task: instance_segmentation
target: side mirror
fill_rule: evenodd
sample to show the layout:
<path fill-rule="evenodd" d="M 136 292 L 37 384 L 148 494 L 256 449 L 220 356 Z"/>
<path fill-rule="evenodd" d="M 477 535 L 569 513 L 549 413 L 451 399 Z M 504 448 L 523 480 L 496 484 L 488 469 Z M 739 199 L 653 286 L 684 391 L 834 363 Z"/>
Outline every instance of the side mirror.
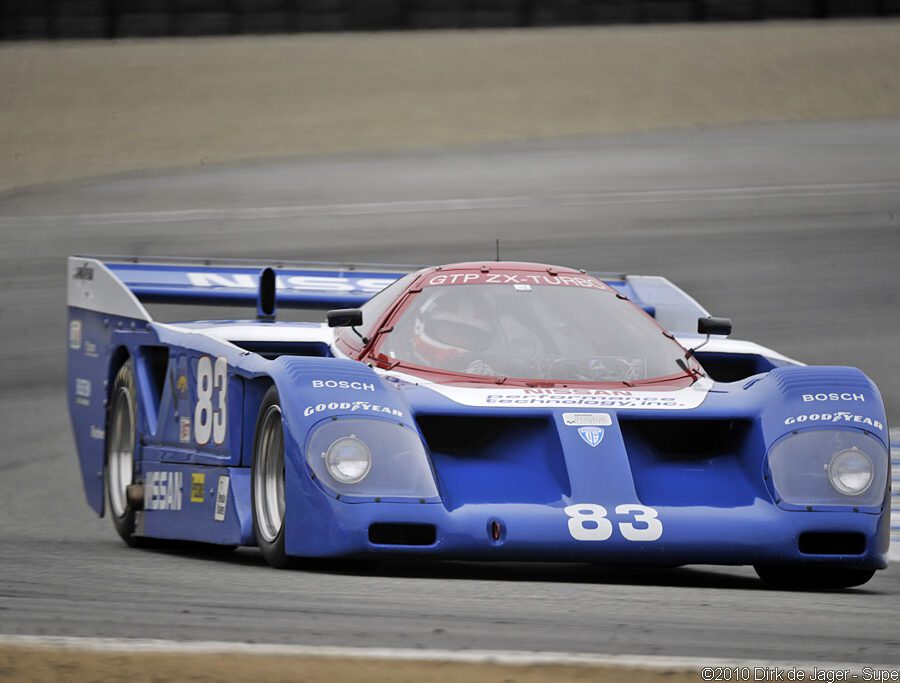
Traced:
<path fill-rule="evenodd" d="M 359 309 L 337 309 L 326 312 L 328 327 L 354 327 L 361 326 L 363 322 L 363 312 Z"/>
<path fill-rule="evenodd" d="M 730 318 L 710 317 L 698 319 L 698 333 L 708 335 L 720 335 L 727 336 L 731 334 L 732 330 L 732 322 Z"/>

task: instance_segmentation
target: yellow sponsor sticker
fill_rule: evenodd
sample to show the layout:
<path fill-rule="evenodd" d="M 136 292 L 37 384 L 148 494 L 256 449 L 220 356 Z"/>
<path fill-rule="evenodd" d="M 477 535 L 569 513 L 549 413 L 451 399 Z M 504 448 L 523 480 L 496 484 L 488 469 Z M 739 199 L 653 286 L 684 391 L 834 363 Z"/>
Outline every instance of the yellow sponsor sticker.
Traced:
<path fill-rule="evenodd" d="M 191 476 L 191 503 L 204 503 L 205 473 L 200 473 L 194 472 Z"/>

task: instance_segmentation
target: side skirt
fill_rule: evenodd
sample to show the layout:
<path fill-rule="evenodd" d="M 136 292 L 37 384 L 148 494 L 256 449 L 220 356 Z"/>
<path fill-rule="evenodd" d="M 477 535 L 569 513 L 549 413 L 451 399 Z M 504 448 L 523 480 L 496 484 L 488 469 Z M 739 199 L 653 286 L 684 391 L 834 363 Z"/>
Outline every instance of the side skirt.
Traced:
<path fill-rule="evenodd" d="M 192 464 L 164 463 L 143 461 L 140 465 L 139 479 L 143 486 L 143 510 L 137 514 L 137 533 L 145 537 L 178 540 L 185 540 L 227 545 L 254 545 L 250 490 L 251 480 L 249 468 L 200 466 Z"/>

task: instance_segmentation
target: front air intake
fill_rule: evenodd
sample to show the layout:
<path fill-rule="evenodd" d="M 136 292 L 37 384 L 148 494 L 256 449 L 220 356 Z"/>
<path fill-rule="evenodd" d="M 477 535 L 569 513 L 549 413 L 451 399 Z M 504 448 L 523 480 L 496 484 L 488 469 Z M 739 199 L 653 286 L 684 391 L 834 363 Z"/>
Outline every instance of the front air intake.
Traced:
<path fill-rule="evenodd" d="M 547 505 L 558 504 L 572 493 L 557 427 L 549 417 L 504 417 L 469 415 L 418 415 L 417 422 L 427 444 L 444 505 L 451 510 L 470 504 L 524 504 Z"/>
<path fill-rule="evenodd" d="M 642 503 L 653 506 L 734 508 L 749 505 L 768 495 L 758 469 L 753 464 L 756 452 L 764 446 L 751 421 L 744 419 L 650 419 L 619 413 L 619 423 L 627 452 L 637 494 Z"/>
<path fill-rule="evenodd" d="M 638 442 L 646 447 L 650 457 L 655 461 L 678 460 L 702 460 L 728 454 L 734 454 L 739 451 L 751 427 L 750 421 L 737 419 L 697 419 L 693 420 L 677 419 L 629 419 L 620 415 L 620 424 L 625 441 L 630 453 Z"/>

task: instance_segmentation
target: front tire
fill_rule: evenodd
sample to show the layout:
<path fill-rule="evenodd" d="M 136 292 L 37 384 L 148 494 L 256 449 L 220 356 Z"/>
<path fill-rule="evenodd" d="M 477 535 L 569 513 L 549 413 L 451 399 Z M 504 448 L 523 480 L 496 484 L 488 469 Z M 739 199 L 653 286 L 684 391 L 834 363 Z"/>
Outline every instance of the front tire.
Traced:
<path fill-rule="evenodd" d="M 260 551 L 268 564 L 278 568 L 288 567 L 288 559 L 285 553 L 285 507 L 284 434 L 280 404 L 277 389 L 273 386 L 266 393 L 261 405 L 257 422 L 251 477 L 252 481 L 251 491 L 254 531 Z"/>
<path fill-rule="evenodd" d="M 137 420 L 137 405 L 136 390 L 132 360 L 128 359 L 118 370 L 109 396 L 107 426 L 105 480 L 105 490 L 107 505 L 112 521 L 117 532 L 127 545 L 134 547 L 139 544 L 140 538 L 135 535 L 135 512 L 127 497 L 127 487 L 133 483 Z"/>
<path fill-rule="evenodd" d="M 856 587 L 864 584 L 872 578 L 876 570 L 827 567 L 795 567 L 773 566 L 755 566 L 756 573 L 765 583 L 774 588 L 788 590 L 835 590 Z"/>

